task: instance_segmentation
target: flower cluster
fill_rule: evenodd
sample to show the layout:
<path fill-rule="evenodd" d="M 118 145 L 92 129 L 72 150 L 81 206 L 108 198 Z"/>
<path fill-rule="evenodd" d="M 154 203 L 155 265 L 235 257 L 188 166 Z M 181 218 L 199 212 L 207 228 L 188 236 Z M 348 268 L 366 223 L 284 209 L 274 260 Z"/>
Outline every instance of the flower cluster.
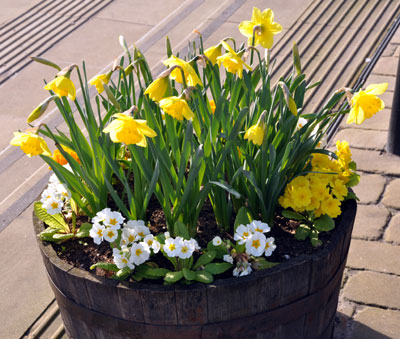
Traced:
<path fill-rule="evenodd" d="M 292 208 L 295 212 L 313 211 L 316 217 L 326 214 L 332 218 L 336 218 L 341 212 L 340 205 L 348 193 L 348 188 L 346 185 L 354 173 L 350 170 L 351 158 L 351 154 L 347 141 L 337 141 L 337 150 L 336 154 L 339 159 L 331 159 L 328 155 L 317 153 L 313 154 L 312 162 L 312 172 L 304 176 L 299 176 L 295 178 L 286 186 L 284 194 L 279 198 L 279 202 L 283 208 Z"/>
<path fill-rule="evenodd" d="M 188 240 L 186 240 L 179 236 L 175 238 L 169 237 L 169 235 L 167 232 L 165 243 L 163 247 L 164 252 L 166 253 L 168 257 L 177 257 L 181 259 L 186 259 L 190 258 L 195 250 L 199 250 L 200 248 L 196 240 L 192 238 Z"/>
<path fill-rule="evenodd" d="M 94 242 L 99 245 L 104 240 L 109 241 L 107 242 L 112 243 L 117 239 L 118 235 L 118 231 L 125 219 L 119 212 L 113 211 L 109 208 L 105 208 L 97 213 L 92 219 L 93 226 L 90 231 L 90 237 L 92 237 Z"/>
<path fill-rule="evenodd" d="M 71 193 L 65 185 L 61 183 L 54 173 L 50 178 L 48 187 L 42 192 L 40 202 L 42 203 L 42 207 L 46 210 L 48 214 L 53 215 L 57 214 L 61 212 L 63 208 L 65 203 L 69 201 L 71 197 Z"/>

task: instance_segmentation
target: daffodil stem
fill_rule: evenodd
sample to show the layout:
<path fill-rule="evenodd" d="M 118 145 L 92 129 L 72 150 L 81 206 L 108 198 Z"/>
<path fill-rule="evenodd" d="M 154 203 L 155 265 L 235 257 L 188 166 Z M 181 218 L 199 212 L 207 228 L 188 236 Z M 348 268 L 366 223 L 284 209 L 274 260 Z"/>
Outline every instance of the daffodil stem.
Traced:
<path fill-rule="evenodd" d="M 254 64 L 253 63 L 253 60 L 254 50 L 252 47 L 251 52 L 250 61 L 250 65 Z M 253 31 L 252 42 L 251 46 L 254 47 L 255 41 L 255 31 Z"/>
<path fill-rule="evenodd" d="M 72 211 L 72 234 L 75 234 L 76 230 L 76 215 L 74 211 Z"/>

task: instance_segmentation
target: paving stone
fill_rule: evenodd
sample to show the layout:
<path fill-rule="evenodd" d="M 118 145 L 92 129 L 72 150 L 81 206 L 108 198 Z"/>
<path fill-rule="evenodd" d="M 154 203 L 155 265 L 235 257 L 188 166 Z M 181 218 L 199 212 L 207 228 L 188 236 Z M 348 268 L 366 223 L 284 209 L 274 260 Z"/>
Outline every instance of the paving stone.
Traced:
<path fill-rule="evenodd" d="M 360 272 L 350 277 L 344 288 L 343 294 L 345 298 L 359 303 L 391 308 L 400 308 L 400 277 L 382 273 L 371 272 L 365 271 L 367 272 Z M 370 256 L 375 255 L 375 253 L 371 251 Z"/>
<path fill-rule="evenodd" d="M 389 183 L 387 187 L 383 197 L 382 202 L 386 205 L 395 208 L 400 209 L 400 179 L 396 179 Z"/>
<path fill-rule="evenodd" d="M 391 114 L 391 110 L 390 108 L 386 108 L 380 112 L 376 114 L 371 118 L 365 120 L 362 124 L 358 125 L 353 123 L 353 124 L 348 125 L 346 122 L 347 117 L 342 121 L 341 126 L 341 128 L 354 129 L 362 129 L 379 130 L 383 130 L 387 131 L 389 127 L 390 118 Z"/>
<path fill-rule="evenodd" d="M 384 50 L 382 54 L 383 57 L 390 57 L 395 55 L 395 52 L 397 48 L 397 45 L 390 43 L 389 43 Z"/>
<path fill-rule="evenodd" d="M 392 108 L 393 98 L 393 92 L 386 91 L 384 94 L 378 96 L 383 100 L 383 101 L 385 104 L 385 108 L 389 108 L 388 109 Z"/>
<path fill-rule="evenodd" d="M 387 310 L 371 307 L 366 307 L 355 316 L 355 320 L 353 330 L 351 337 L 353 339 L 375 339 L 394 338 L 398 338 L 400 333 L 400 312 L 393 310 Z"/>
<path fill-rule="evenodd" d="M 352 149 L 352 156 L 353 160 L 357 163 L 357 168 L 362 171 L 374 173 L 380 173 L 388 175 L 400 175 L 400 157 L 389 153 L 383 152 L 372 151 L 366 150 Z"/>
<path fill-rule="evenodd" d="M 397 74 L 398 58 L 392 57 L 381 57 L 378 61 L 373 70 L 373 74 L 390 75 L 394 76 Z"/>
<path fill-rule="evenodd" d="M 365 204 L 377 203 L 384 189 L 386 182 L 385 178 L 383 176 L 372 174 L 367 174 L 361 173 L 359 185 L 353 188 L 354 191 L 360 200 L 360 203 Z"/>
<path fill-rule="evenodd" d="M 344 140 L 348 141 L 351 147 L 356 147 L 366 149 L 384 150 L 385 145 L 387 140 L 387 132 L 383 131 L 366 130 L 356 129 L 342 129 L 336 135 L 334 139 L 343 141 Z"/>
<path fill-rule="evenodd" d="M 398 213 L 391 219 L 388 227 L 385 232 L 384 237 L 385 241 L 392 242 L 399 244 L 400 244 L 400 213 Z"/>
<path fill-rule="evenodd" d="M 381 242 L 352 239 L 346 266 L 356 269 L 366 269 L 385 273 L 400 274 L 400 247 L 398 246 Z M 400 284 L 400 276 L 398 281 Z"/>
<path fill-rule="evenodd" d="M 394 76 L 390 76 L 380 75 L 372 73 L 367 79 L 365 87 L 369 85 L 370 84 L 377 84 L 387 82 L 388 84 L 388 89 L 386 90 L 393 92 L 395 89 L 396 77 Z"/>
<path fill-rule="evenodd" d="M 400 44 L 400 30 L 398 29 L 397 29 L 394 35 L 391 40 L 391 43 Z"/>
<path fill-rule="evenodd" d="M 383 229 L 389 217 L 389 212 L 386 208 L 374 205 L 363 205 L 359 204 L 357 208 L 357 214 L 352 234 L 353 239 L 366 239 L 371 240 L 379 238 L 382 235 Z"/>

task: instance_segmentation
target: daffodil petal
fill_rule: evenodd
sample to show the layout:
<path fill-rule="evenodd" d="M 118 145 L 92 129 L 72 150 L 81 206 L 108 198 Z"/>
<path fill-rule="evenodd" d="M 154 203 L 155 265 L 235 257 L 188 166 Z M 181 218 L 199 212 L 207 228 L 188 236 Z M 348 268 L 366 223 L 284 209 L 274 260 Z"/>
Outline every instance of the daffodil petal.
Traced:
<path fill-rule="evenodd" d="M 376 95 L 380 95 L 384 93 L 387 89 L 388 87 L 388 83 L 382 83 L 380 84 L 371 84 L 366 88 L 365 92 L 369 94 Z"/>
<path fill-rule="evenodd" d="M 252 37 L 253 35 L 253 29 L 255 25 L 252 21 L 244 21 L 240 23 L 238 27 L 239 31 L 245 36 L 248 37 Z"/>

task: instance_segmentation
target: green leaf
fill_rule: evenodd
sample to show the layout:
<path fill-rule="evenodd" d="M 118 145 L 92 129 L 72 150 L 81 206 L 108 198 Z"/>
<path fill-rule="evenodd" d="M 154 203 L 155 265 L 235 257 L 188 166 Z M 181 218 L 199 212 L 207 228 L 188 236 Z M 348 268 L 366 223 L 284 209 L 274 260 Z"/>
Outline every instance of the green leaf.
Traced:
<path fill-rule="evenodd" d="M 124 280 L 131 274 L 132 270 L 128 267 L 124 267 L 123 269 L 118 270 L 116 274 L 116 278 L 120 280 Z"/>
<path fill-rule="evenodd" d="M 222 259 L 224 255 L 228 254 L 228 250 L 227 249 L 224 245 L 215 246 L 211 243 L 213 242 L 211 240 L 207 245 L 207 249 L 210 251 L 216 251 L 216 258 L 221 259 Z"/>
<path fill-rule="evenodd" d="M 216 251 L 207 251 L 207 252 L 200 256 L 197 261 L 193 268 L 195 270 L 201 266 L 207 265 L 209 263 L 213 261 L 216 256 Z"/>
<path fill-rule="evenodd" d="M 308 226 L 304 224 L 302 224 L 296 229 L 295 238 L 298 240 L 304 240 L 309 236 L 311 232 L 311 228 Z"/>
<path fill-rule="evenodd" d="M 174 230 L 175 236 L 180 236 L 185 239 L 188 240 L 190 239 L 188 228 L 184 223 L 178 220 L 178 221 L 175 222 L 174 226 Z"/>
<path fill-rule="evenodd" d="M 358 170 L 357 169 L 357 166 L 355 162 L 353 161 L 351 161 L 348 165 L 349 169 L 350 169 L 354 171 Z"/>
<path fill-rule="evenodd" d="M 61 214 L 51 215 L 47 213 L 46 209 L 42 208 L 42 203 L 37 201 L 34 205 L 34 211 L 36 216 L 42 221 L 50 227 L 61 231 L 68 232 L 69 232 L 69 228 L 65 221 L 64 220 Z"/>
<path fill-rule="evenodd" d="M 229 185 L 226 183 L 215 181 L 210 181 L 210 183 L 220 187 L 222 188 L 229 193 L 233 195 L 236 199 L 240 199 L 241 197 L 240 193 L 239 193 Z"/>
<path fill-rule="evenodd" d="M 34 61 L 35 61 L 42 64 L 52 67 L 58 70 L 59 71 L 61 71 L 61 68 L 56 64 L 46 59 L 38 57 L 31 56 L 30 58 Z"/>
<path fill-rule="evenodd" d="M 80 226 L 78 231 L 76 235 L 76 237 L 80 238 L 89 237 L 89 234 L 92 227 L 92 224 L 90 223 L 85 223 Z"/>
<path fill-rule="evenodd" d="M 159 279 L 165 277 L 167 273 L 171 272 L 170 270 L 163 268 L 158 268 L 148 267 L 142 272 L 140 272 L 143 277 L 149 279 Z"/>
<path fill-rule="evenodd" d="M 169 272 L 165 275 L 164 280 L 166 282 L 170 283 L 174 283 L 178 281 L 183 278 L 183 272 L 181 271 L 177 271 L 179 272 Z"/>
<path fill-rule="evenodd" d="M 266 269 L 270 268 L 279 264 L 280 263 L 275 263 L 267 261 L 265 258 L 261 257 L 254 259 L 253 265 L 254 269 L 259 270 Z"/>
<path fill-rule="evenodd" d="M 58 241 L 58 240 L 53 238 L 53 236 L 60 230 L 53 228 L 49 227 L 47 228 L 39 234 L 40 239 L 43 241 Z"/>
<path fill-rule="evenodd" d="M 214 275 L 217 274 L 221 274 L 223 273 L 232 267 L 234 266 L 230 263 L 224 262 L 220 263 L 210 263 L 205 266 L 205 271 L 206 271 Z"/>
<path fill-rule="evenodd" d="M 183 276 L 185 279 L 190 281 L 195 279 L 196 277 L 196 272 L 193 271 L 188 269 L 189 268 L 184 268 L 182 269 L 183 275 Z"/>
<path fill-rule="evenodd" d="M 250 224 L 253 220 L 253 218 L 250 211 L 247 207 L 243 206 L 238 210 L 238 212 L 235 219 L 234 226 L 234 232 L 236 232 L 237 227 L 240 225 L 245 225 Z"/>
<path fill-rule="evenodd" d="M 283 210 L 281 214 L 286 218 L 294 220 L 305 220 L 305 217 L 302 215 L 296 212 L 289 210 Z"/>
<path fill-rule="evenodd" d="M 102 262 L 98 262 L 98 263 L 91 265 L 90 268 L 92 270 L 96 268 L 99 268 L 110 271 L 117 272 L 119 271 L 119 269 L 115 264 Z"/>
<path fill-rule="evenodd" d="M 60 234 L 62 233 L 57 233 L 53 235 L 53 239 L 56 240 L 66 240 L 74 238 L 74 234 L 72 233 L 66 233 L 66 234 L 64 233 Z"/>
<path fill-rule="evenodd" d="M 212 274 L 207 271 L 197 271 L 196 274 L 195 280 L 204 283 L 209 283 L 213 282 L 214 279 Z"/>
<path fill-rule="evenodd" d="M 310 240 L 313 247 L 318 247 L 322 245 L 322 241 L 318 239 L 318 230 L 314 229 L 311 232 L 310 236 Z"/>
<path fill-rule="evenodd" d="M 329 231 L 333 229 L 334 229 L 335 225 L 334 221 L 331 217 L 326 214 L 325 214 L 320 217 L 314 220 L 314 224 L 316 229 L 319 231 Z"/>

